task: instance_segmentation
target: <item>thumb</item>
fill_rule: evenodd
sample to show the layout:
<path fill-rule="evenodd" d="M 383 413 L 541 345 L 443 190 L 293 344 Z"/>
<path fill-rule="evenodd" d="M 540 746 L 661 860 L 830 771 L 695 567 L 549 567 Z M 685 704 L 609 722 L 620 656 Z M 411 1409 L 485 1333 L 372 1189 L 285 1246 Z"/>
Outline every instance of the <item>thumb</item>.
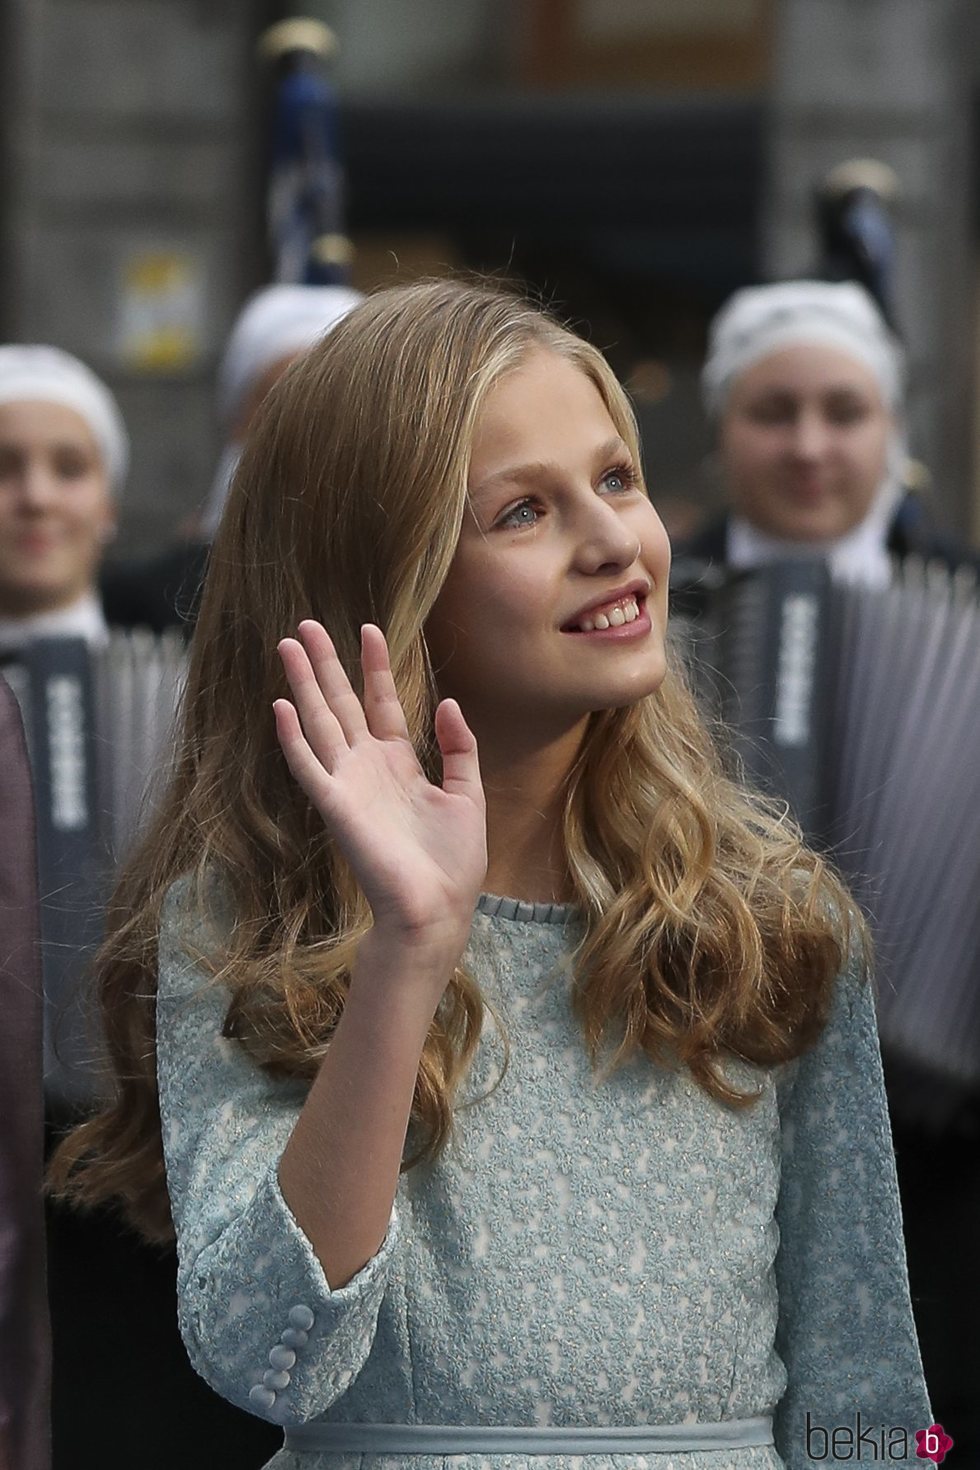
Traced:
<path fill-rule="evenodd" d="M 442 789 L 450 794 L 467 795 L 472 799 L 483 800 L 484 796 L 480 772 L 476 737 L 468 726 L 457 702 L 451 698 L 440 702 L 435 713 L 435 732 L 443 763 Z"/>

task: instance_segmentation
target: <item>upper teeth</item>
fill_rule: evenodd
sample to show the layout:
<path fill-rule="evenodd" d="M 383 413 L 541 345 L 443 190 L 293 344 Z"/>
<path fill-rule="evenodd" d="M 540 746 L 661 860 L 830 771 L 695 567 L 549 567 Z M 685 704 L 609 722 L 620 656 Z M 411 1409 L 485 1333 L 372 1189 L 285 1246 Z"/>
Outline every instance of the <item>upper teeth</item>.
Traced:
<path fill-rule="evenodd" d="M 600 611 L 596 611 L 589 615 L 582 616 L 578 621 L 577 627 L 583 631 L 605 630 L 611 626 L 619 626 L 635 620 L 639 615 L 639 608 L 635 597 L 629 596 L 615 603 L 607 605 Z"/>

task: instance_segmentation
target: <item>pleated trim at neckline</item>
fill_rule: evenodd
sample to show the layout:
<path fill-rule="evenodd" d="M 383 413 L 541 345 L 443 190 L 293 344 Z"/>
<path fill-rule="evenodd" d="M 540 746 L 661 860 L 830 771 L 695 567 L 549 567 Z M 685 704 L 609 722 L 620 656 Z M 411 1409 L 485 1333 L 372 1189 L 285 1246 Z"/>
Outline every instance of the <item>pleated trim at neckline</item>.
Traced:
<path fill-rule="evenodd" d="M 477 901 L 476 911 L 488 916 L 533 923 L 564 924 L 577 917 L 579 910 L 578 905 L 571 903 L 552 903 L 526 902 L 482 892 Z"/>

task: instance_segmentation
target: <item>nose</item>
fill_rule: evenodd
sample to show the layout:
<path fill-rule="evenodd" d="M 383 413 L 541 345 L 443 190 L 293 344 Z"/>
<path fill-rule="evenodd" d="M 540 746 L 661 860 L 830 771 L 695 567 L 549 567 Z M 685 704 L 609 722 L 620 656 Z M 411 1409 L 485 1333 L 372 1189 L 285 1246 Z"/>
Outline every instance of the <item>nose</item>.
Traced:
<path fill-rule="evenodd" d="M 19 473 L 17 487 L 20 504 L 25 510 L 36 513 L 42 512 L 52 504 L 56 496 L 57 486 L 55 477 L 46 466 L 34 460 L 22 465 Z"/>
<path fill-rule="evenodd" d="M 583 511 L 577 542 L 577 561 L 579 569 L 591 575 L 597 572 L 623 570 L 632 565 L 640 554 L 641 546 L 640 539 L 625 517 L 605 498 L 594 495 L 587 511 Z"/>
<path fill-rule="evenodd" d="M 799 459 L 809 461 L 817 460 L 825 453 L 828 443 L 827 426 L 821 414 L 815 411 L 802 411 L 795 422 L 791 439 L 792 454 Z"/>

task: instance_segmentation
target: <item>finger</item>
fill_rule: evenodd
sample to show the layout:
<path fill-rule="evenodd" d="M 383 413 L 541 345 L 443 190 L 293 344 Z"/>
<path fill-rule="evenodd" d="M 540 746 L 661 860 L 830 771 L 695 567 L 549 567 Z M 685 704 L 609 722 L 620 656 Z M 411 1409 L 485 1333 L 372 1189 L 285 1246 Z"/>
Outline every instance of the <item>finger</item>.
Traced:
<path fill-rule="evenodd" d="M 293 639 L 283 639 L 277 646 L 295 702 L 295 709 L 302 732 L 316 755 L 328 770 L 332 771 L 337 760 L 349 747 L 341 725 L 326 701 L 306 651 L 301 643 Z"/>
<path fill-rule="evenodd" d="M 330 787 L 332 779 L 304 736 L 298 713 L 293 705 L 285 699 L 278 699 L 273 704 L 277 736 L 291 774 L 309 799 L 321 814 L 326 818 L 330 797 Z"/>
<path fill-rule="evenodd" d="M 468 726 L 457 702 L 451 699 L 441 701 L 435 712 L 435 731 L 443 763 L 443 790 L 452 794 L 463 794 L 482 803 L 485 799 L 480 771 L 476 738 Z"/>
<path fill-rule="evenodd" d="M 386 639 L 381 629 L 373 624 L 363 624 L 362 629 L 362 665 L 364 676 L 364 709 L 371 734 L 380 739 L 410 738 L 410 733 L 392 674 Z"/>
<path fill-rule="evenodd" d="M 308 655 L 319 686 L 331 710 L 338 721 L 349 745 L 369 732 L 361 702 L 354 691 L 337 654 L 333 643 L 322 624 L 313 620 L 303 620 L 299 625 L 299 634 Z"/>

